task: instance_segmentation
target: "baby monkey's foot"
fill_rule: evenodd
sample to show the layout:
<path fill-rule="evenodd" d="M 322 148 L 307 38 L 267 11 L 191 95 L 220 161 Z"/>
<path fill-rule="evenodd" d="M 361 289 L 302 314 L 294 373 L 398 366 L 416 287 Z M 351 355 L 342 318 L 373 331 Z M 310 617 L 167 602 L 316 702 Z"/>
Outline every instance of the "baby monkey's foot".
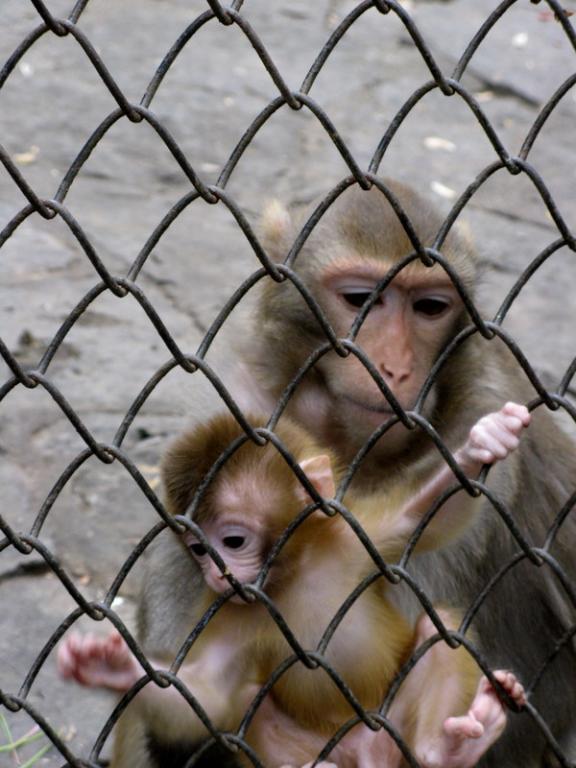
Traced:
<path fill-rule="evenodd" d="M 104 687 L 120 692 L 127 692 L 140 678 L 144 672 L 121 635 L 116 631 L 104 638 L 89 634 L 85 635 L 73 633 L 60 644 L 57 657 L 58 669 L 63 677 L 73 679 L 83 685 L 93 687 Z"/>
<path fill-rule="evenodd" d="M 507 717 L 504 706 L 499 699 L 494 688 L 486 677 L 482 677 L 480 681 L 472 704 L 467 714 L 459 717 L 450 717 L 444 723 L 442 736 L 425 750 L 420 759 L 424 768 L 473 768 L 488 749 L 499 737 L 505 728 Z M 493 673 L 496 679 L 519 707 L 526 703 L 524 689 L 513 673 L 501 670 Z"/>

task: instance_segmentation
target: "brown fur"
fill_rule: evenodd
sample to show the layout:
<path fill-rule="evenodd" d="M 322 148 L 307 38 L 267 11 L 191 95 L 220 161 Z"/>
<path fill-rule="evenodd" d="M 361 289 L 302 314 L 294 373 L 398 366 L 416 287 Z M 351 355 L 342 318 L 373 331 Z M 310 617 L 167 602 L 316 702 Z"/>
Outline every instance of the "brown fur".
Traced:
<path fill-rule="evenodd" d="M 508 574 L 478 613 L 474 623 L 480 646 L 492 667 L 512 667 L 527 684 L 575 618 L 574 608 L 550 571 L 523 563 Z M 576 446 L 543 407 L 535 414 L 532 426 L 518 453 L 491 471 L 489 484 L 507 506 L 525 535 L 540 547 L 555 516 L 575 489 Z M 488 341 L 476 334 L 459 347 L 441 370 L 424 413 L 452 449 L 460 444 L 469 427 L 483 414 L 497 408 L 506 399 L 528 403 L 536 393 L 510 352 L 498 338 Z M 320 278 L 339 255 L 361 262 L 380 258 L 383 271 L 414 250 L 395 215 L 378 190 L 364 192 L 357 188 L 344 193 L 297 257 L 295 268 L 313 293 L 320 298 Z M 518 546 L 487 500 L 466 535 L 450 546 L 415 559 L 412 569 L 432 599 L 467 607 L 492 576 L 518 551 Z M 270 281 L 262 293 L 258 326 L 263 331 L 249 352 L 253 374 L 273 397 L 277 397 L 310 352 L 324 340 L 316 322 L 288 282 L 278 286 Z M 384 437 L 368 455 L 354 482 L 366 491 L 385 490 L 401 476 L 408 485 L 418 485 L 440 458 L 430 442 L 418 429 L 395 442 Z M 576 661 L 571 644 L 560 654 L 541 681 L 532 699 L 561 745 L 570 745 L 576 719 Z M 544 734 L 526 716 L 513 719 L 507 733 L 481 762 L 483 767 L 514 768 L 520 763 L 528 768 L 540 765 L 546 746 Z M 341 419 L 342 404 L 332 400 L 324 423 L 315 434 L 330 444 L 341 460 L 347 463 L 369 435 Z M 431 244 L 443 220 L 417 193 L 392 181 L 391 188 L 401 202 L 424 244 Z M 473 298 L 477 275 L 476 258 L 469 243 L 454 231 L 441 250 L 463 280 Z M 570 514 L 552 549 L 570 579 L 576 576 L 573 548 L 576 542 L 576 518 Z M 309 210 L 271 246 L 274 258 L 281 261 Z M 307 377 L 308 386 L 331 395 L 335 381 L 327 378 L 320 363 Z M 470 321 L 464 310 L 450 332 L 451 338 Z M 277 338 L 296 338 L 296 344 L 277 346 Z M 298 393 L 289 407 L 298 420 Z M 449 339 L 440 339 L 439 352 Z"/>
<path fill-rule="evenodd" d="M 572 603 L 548 567 L 537 568 L 525 561 L 509 572 L 479 611 L 473 623 L 483 652 L 492 668 L 511 667 L 527 684 L 575 618 Z M 540 547 L 555 515 L 575 489 L 576 448 L 545 409 L 540 407 L 518 452 L 490 472 L 489 485 L 507 506 L 523 534 Z M 503 401 L 530 402 L 535 392 L 511 354 L 498 339 L 484 340 L 477 333 L 458 348 L 441 371 L 424 412 L 449 446 L 455 449 L 477 418 L 500 407 Z M 312 233 L 295 262 L 295 269 L 312 292 L 319 297 L 326 268 L 337 258 L 363 264 L 366 259 L 381 260 L 383 271 L 413 250 L 397 218 L 378 191 L 352 189 L 344 193 Z M 269 280 L 263 290 L 250 348 L 246 351 L 248 390 L 259 389 L 273 404 L 310 352 L 326 340 L 296 290 L 287 281 L 278 285 Z M 517 553 L 518 546 L 487 500 L 467 532 L 450 546 L 418 556 L 411 564 L 412 572 L 434 601 L 466 608 L 497 571 Z M 199 578 L 186 552 L 174 538 L 159 542 L 151 557 L 140 610 L 140 637 L 151 652 L 158 648 L 176 650 L 186 634 L 198 598 L 192 586 Z M 353 483 L 365 493 L 387 492 L 396 481 L 416 488 L 442 461 L 430 441 L 418 428 L 395 441 L 385 436 L 366 458 Z M 333 382 L 317 365 L 291 402 L 290 411 L 323 443 L 327 443 L 345 465 L 369 435 L 342 420 L 342 403 L 333 402 Z M 575 658 L 570 645 L 554 660 L 531 698 L 562 746 L 569 745 L 576 721 Z M 504 736 L 481 762 L 482 768 L 540 768 L 546 740 L 528 715 L 514 717 Z M 387 182 L 406 210 L 421 240 L 429 246 L 443 220 L 417 193 L 395 182 Z M 441 249 L 473 296 L 477 275 L 476 259 L 468 240 L 453 231 Z M 291 230 L 277 211 L 271 239 L 263 241 L 271 257 L 281 262 L 310 210 L 294 216 Z M 576 574 L 573 552 L 576 540 L 575 515 L 568 516 L 551 551 L 572 580 Z M 317 393 L 328 396 L 325 418 L 319 425 L 302 413 L 301 402 Z M 450 330 L 450 338 L 469 322 L 464 310 Z M 414 610 L 408 594 L 401 599 L 403 610 Z M 437 356 L 448 339 L 440 339 L 434 352 Z"/>
<path fill-rule="evenodd" d="M 265 591 L 305 649 L 315 648 L 334 613 L 359 584 L 375 567 L 364 547 L 339 516 L 328 518 L 316 511 L 295 530 L 273 564 Z M 326 657 L 365 709 L 376 709 L 381 703 L 395 674 L 413 649 L 415 637 L 411 625 L 386 597 L 383 583 L 372 585 L 349 611 L 327 648 Z M 210 495 L 202 500 L 194 518 L 201 524 L 219 518 L 216 500 L 222 487 L 248 488 L 245 515 L 264 515 L 266 544 L 269 548 L 302 509 L 303 503 L 295 475 L 274 445 L 259 446 L 249 440 L 234 452 L 213 480 Z M 201 479 L 232 442 L 243 436 L 243 431 L 229 414 L 221 414 L 200 427 L 179 437 L 167 453 L 162 466 L 167 508 L 174 514 L 184 515 Z M 296 663 L 273 688 L 274 698 L 281 711 L 300 726 L 327 739 L 355 713 L 327 674 Z M 215 642 L 217 631 L 228 632 L 228 611 L 250 631 L 253 641 L 248 643 L 239 636 L 238 665 L 246 665 L 246 676 L 262 684 L 293 651 L 261 607 L 228 605 L 217 614 L 222 630 L 207 627 L 193 651 L 194 658 L 200 658 L 202 648 Z M 356 513 L 357 520 L 386 558 L 396 559 L 406 543 L 406 532 L 403 539 L 393 533 L 398 527 L 397 510 L 410 492 L 402 486 L 380 501 L 348 495 L 344 500 Z M 301 427 L 284 418 L 275 432 L 298 462 L 324 452 Z M 455 654 L 455 677 L 462 680 L 460 699 L 461 713 L 470 704 L 479 678 L 478 669 L 464 650 Z M 411 734 L 421 733 L 423 713 L 414 694 L 404 736 L 410 744 Z M 248 742 L 265 749 L 260 733 L 248 731 Z M 206 588 L 206 608 L 216 596 Z M 429 721 L 439 728 L 436 715 L 426 714 Z M 259 419 L 250 418 L 251 424 L 260 425 Z"/>

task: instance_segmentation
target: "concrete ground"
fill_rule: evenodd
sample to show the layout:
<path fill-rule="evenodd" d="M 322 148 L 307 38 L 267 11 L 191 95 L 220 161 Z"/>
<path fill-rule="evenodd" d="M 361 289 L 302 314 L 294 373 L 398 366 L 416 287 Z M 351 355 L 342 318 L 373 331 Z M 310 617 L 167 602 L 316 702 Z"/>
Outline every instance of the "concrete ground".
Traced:
<path fill-rule="evenodd" d="M 0 89 L 0 141 L 28 183 L 41 198 L 52 198 L 70 165 L 93 131 L 118 106 L 76 40 L 47 33 L 21 58 Z M 204 182 L 212 184 L 246 128 L 279 91 L 240 29 L 212 21 L 182 50 L 150 106 Z M 85 163 L 64 201 L 111 275 L 124 277 L 156 225 L 192 185 L 151 126 L 122 119 L 113 126 Z M 110 442 L 129 407 L 150 377 L 172 356 L 136 299 L 104 293 L 91 303 L 60 346 L 46 373 L 97 441 Z M 210 206 L 199 200 L 184 211 L 153 248 L 137 282 L 184 353 L 193 353 L 227 298 L 260 265 L 236 222 L 224 205 Z M 407 98 L 431 76 L 398 15 L 368 10 L 341 40 L 310 92 L 329 115 L 360 167 L 366 168 L 382 135 Z M 474 56 L 463 79 L 509 152 L 516 155 L 544 103 L 575 72 L 576 52 L 546 4 L 519 0 L 499 21 Z M 33 214 L 0 247 L 0 338 L 22 366 L 34 368 L 72 309 L 100 280 L 69 227 L 58 217 L 48 222 Z M 157 519 L 156 513 L 121 464 L 105 465 L 92 456 L 65 484 L 41 529 L 41 539 L 87 599 L 101 599 L 133 546 Z M 86 444 L 46 390 L 18 385 L 0 401 L 0 515 L 14 531 L 29 532 L 55 482 Z M 408 116 L 383 159 L 379 172 L 416 185 L 446 212 L 477 174 L 497 157 L 464 100 L 434 91 Z M 226 190 L 254 225 L 264 202 L 273 195 L 289 202 L 307 201 L 327 191 L 349 171 L 311 111 L 283 108 L 257 135 L 232 175 Z M 486 268 L 483 296 L 490 317 L 526 266 L 560 235 L 537 190 L 526 177 L 500 172 L 473 197 L 464 215 Z M 201 0 L 90 0 L 78 24 L 131 104 L 138 104 L 165 53 L 182 32 L 209 5 Z M 40 555 L 25 556 L 9 545 L 0 552 L 0 691 L 17 694 L 33 661 L 75 604 Z M 538 271 L 515 303 L 505 323 L 546 385 L 556 386 L 575 355 L 576 265 L 573 253 L 563 247 Z M 356 3 L 342 0 L 245 1 L 242 11 L 267 48 L 289 88 L 297 90 L 324 42 Z M 201 375 L 175 370 L 162 381 L 132 424 L 122 447 L 154 489 L 158 486 L 158 460 L 168 437 L 180 429 L 192 412 L 207 408 L 215 397 Z M 85 759 L 114 702 L 111 695 L 66 684 L 58 678 L 51 653 L 30 690 L 29 698 L 77 757 Z M 547 121 L 529 157 L 553 195 L 563 220 L 576 232 L 576 90 L 570 90 Z M 496 0 L 407 1 L 401 6 L 413 18 L 443 73 L 449 76 L 470 39 L 497 4 Z M 0 6 L 0 67 L 41 20 L 31 1 L 3 0 Z M 28 202 L 7 172 L 0 168 L 0 231 Z M 130 623 L 139 578 L 137 568 L 124 585 L 114 605 Z M 18 766 L 47 743 L 42 739 L 13 753 L 0 752 L 0 766 Z M 24 712 L 13 715 L 0 706 L 16 739 L 34 724 Z M 46 6 L 59 19 L 71 13 L 73 0 L 46 0 Z M 37 764 L 61 766 L 63 757 L 51 747 Z M 0 357 L 0 389 L 12 376 Z M 225 351 L 213 363 L 225 376 Z M 239 326 L 234 314 L 228 324 L 231 339 Z"/>

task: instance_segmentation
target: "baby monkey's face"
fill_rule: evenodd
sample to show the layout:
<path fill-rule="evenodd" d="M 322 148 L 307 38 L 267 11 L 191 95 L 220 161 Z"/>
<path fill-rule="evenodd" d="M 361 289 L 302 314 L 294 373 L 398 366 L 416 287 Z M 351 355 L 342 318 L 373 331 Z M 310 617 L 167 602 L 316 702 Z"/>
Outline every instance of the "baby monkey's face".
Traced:
<path fill-rule="evenodd" d="M 211 546 L 223 560 L 227 570 L 242 584 L 250 583 L 256 580 L 262 566 L 264 557 L 263 536 L 259 526 L 245 520 L 239 520 L 232 517 L 223 516 L 216 520 L 208 521 L 201 526 L 206 537 Z M 230 585 L 225 575 L 210 556 L 206 548 L 191 531 L 183 534 L 183 540 L 201 569 L 206 585 L 218 595 L 230 589 Z M 232 600 L 238 603 L 242 599 L 235 595 Z"/>

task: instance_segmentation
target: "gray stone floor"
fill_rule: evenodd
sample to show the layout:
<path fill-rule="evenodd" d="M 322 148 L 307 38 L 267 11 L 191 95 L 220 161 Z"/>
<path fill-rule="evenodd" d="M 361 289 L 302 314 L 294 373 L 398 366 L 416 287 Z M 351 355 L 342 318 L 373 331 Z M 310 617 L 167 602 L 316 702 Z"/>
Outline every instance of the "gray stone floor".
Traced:
<path fill-rule="evenodd" d="M 39 197 L 51 198 L 79 150 L 116 104 L 77 41 L 45 33 L 19 62 L 0 91 L 0 141 Z M 213 183 L 249 123 L 279 92 L 244 35 L 213 20 L 182 50 L 150 106 L 205 183 Z M 124 277 L 155 226 L 192 186 L 153 128 L 121 119 L 96 147 L 64 201 L 111 274 Z M 97 440 L 111 441 L 127 410 L 151 375 L 172 356 L 136 300 L 105 293 L 95 300 L 69 333 L 46 372 Z M 210 206 L 199 200 L 182 214 L 155 246 L 137 282 L 183 351 L 192 354 L 229 295 L 259 264 L 237 223 L 224 205 Z M 342 39 L 312 88 L 311 96 L 325 109 L 361 167 L 366 168 L 388 124 L 415 89 L 430 79 L 428 69 L 397 16 L 368 10 Z M 517 153 L 543 105 L 575 69 L 576 53 L 546 4 L 519 0 L 495 26 L 474 57 L 463 79 L 511 155 Z M 34 367 L 70 311 L 100 279 L 65 222 L 30 216 L 0 249 L 0 336 L 22 365 Z M 155 512 L 121 465 L 104 465 L 92 457 L 71 477 L 49 514 L 40 536 L 88 599 L 101 599 L 131 548 L 156 520 Z M 54 483 L 86 445 L 46 390 L 15 387 L 0 404 L 0 514 L 14 530 L 28 532 Z M 432 92 L 403 123 L 379 170 L 419 187 L 446 212 L 477 174 L 497 157 L 464 100 Z M 229 180 L 228 192 L 254 225 L 264 202 L 273 195 L 287 201 L 306 201 L 329 190 L 348 170 L 311 112 L 283 108 L 257 136 Z M 527 178 L 500 172 L 473 197 L 464 216 L 486 267 L 483 291 L 487 316 L 494 313 L 522 271 L 559 233 L 539 194 Z M 209 6 L 200 0 L 91 0 L 78 23 L 129 101 L 137 105 L 163 56 L 182 31 Z M 25 557 L 9 546 L 0 553 L 0 690 L 16 694 L 37 654 L 75 604 L 38 556 Z M 529 282 L 504 323 L 548 386 L 555 387 L 575 355 L 576 260 L 564 247 Z M 324 42 L 356 3 L 345 0 L 246 0 L 242 12 L 262 39 L 288 86 L 296 91 Z M 155 489 L 158 481 L 158 458 L 168 436 L 179 430 L 193 412 L 207 407 L 215 397 L 199 373 L 191 377 L 175 369 L 158 387 L 132 425 L 123 447 Z M 78 756 L 85 757 L 110 711 L 114 697 L 62 683 L 56 675 L 52 653 L 28 696 Z M 547 121 L 528 158 L 547 184 L 567 225 L 576 232 L 576 89 L 570 90 Z M 496 0 L 406 1 L 402 7 L 412 16 L 445 75 L 450 75 L 468 42 L 497 4 Z M 2 0 L 0 7 L 0 67 L 41 19 L 28 0 Z M 27 203 L 6 171 L 0 167 L 0 231 Z M 127 581 L 115 606 L 130 621 L 138 578 L 137 570 Z M 5 713 L 16 737 L 33 725 L 27 715 Z M 72 0 L 45 0 L 55 17 L 66 17 L 73 7 Z M 52 748 L 39 764 L 61 766 L 62 757 Z M 213 365 L 225 377 L 226 354 L 222 345 Z M 17 766 L 14 755 L 0 752 L 0 766 Z M 19 750 L 22 762 L 46 742 Z M 239 327 L 236 312 L 228 322 L 228 338 Z M 0 388 L 11 376 L 0 361 Z"/>

